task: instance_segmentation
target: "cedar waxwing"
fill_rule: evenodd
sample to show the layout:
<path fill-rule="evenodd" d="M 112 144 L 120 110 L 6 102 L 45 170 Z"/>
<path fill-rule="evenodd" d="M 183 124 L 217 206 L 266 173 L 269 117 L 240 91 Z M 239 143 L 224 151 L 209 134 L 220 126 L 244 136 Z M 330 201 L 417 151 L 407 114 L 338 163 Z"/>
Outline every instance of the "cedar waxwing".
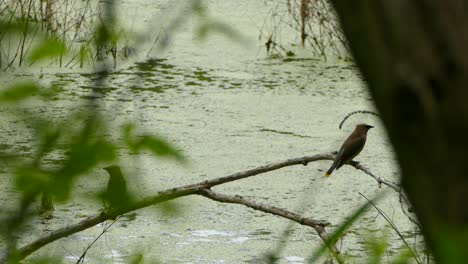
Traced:
<path fill-rule="evenodd" d="M 330 176 L 333 170 L 337 170 L 344 164 L 349 162 L 361 152 L 364 147 L 366 141 L 367 133 L 369 129 L 374 127 L 366 124 L 359 124 L 352 133 L 345 141 L 342 145 L 333 163 L 329 169 L 325 174 L 326 177 Z"/>
<path fill-rule="evenodd" d="M 103 168 L 109 173 L 109 179 L 107 189 L 104 193 L 100 194 L 106 204 L 107 203 L 109 207 L 115 208 L 122 207 L 130 203 L 130 197 L 127 191 L 127 188 L 125 178 L 119 166 L 114 165 Z"/>

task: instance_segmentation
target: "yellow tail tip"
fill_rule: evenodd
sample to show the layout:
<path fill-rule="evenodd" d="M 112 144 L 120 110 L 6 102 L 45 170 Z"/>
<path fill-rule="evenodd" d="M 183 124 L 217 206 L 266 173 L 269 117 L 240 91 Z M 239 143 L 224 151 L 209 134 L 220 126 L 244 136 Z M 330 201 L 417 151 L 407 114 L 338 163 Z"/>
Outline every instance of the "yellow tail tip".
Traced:
<path fill-rule="evenodd" d="M 326 177 L 329 177 L 331 174 L 327 172 L 325 174 Z"/>

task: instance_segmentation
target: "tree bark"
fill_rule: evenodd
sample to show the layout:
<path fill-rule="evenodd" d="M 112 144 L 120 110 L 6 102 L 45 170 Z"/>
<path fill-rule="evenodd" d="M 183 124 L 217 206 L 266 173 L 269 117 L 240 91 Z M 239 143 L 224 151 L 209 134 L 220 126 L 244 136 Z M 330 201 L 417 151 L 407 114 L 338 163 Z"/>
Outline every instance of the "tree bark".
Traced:
<path fill-rule="evenodd" d="M 362 73 L 385 125 L 396 152 L 402 173 L 402 184 L 410 200 L 421 223 L 426 240 L 436 260 L 440 263 L 460 263 L 468 259 L 468 169 L 468 89 L 468 2 L 459 0 L 438 1 L 432 0 L 332 0 L 351 48 L 354 58 Z"/>

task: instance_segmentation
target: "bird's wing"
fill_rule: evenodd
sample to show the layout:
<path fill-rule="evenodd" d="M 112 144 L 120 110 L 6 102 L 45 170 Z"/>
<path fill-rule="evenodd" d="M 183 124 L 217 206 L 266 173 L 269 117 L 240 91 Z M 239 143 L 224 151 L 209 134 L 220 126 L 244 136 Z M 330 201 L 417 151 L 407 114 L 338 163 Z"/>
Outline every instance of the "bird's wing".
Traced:
<path fill-rule="evenodd" d="M 343 153 L 343 146 L 341 146 L 341 147 L 337 154 L 336 155 L 335 160 L 334 160 L 332 165 L 331 166 L 328 170 L 326 174 L 325 174 L 326 176 L 330 175 L 333 171 L 340 163 L 341 158 L 340 158 Z"/>
<path fill-rule="evenodd" d="M 336 169 L 338 169 L 344 164 L 350 161 L 361 152 L 364 146 L 366 139 L 365 137 L 355 137 L 351 138 L 351 137 L 347 139 L 343 145 L 342 150 L 343 148 L 340 158 L 339 162 L 337 165 Z"/>

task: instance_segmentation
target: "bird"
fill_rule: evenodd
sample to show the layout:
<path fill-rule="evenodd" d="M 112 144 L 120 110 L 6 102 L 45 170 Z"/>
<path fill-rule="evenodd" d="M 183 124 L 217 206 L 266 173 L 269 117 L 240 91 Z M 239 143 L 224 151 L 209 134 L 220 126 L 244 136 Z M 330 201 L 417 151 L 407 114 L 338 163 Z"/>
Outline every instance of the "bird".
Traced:
<path fill-rule="evenodd" d="M 366 143 L 367 133 L 369 129 L 373 128 L 373 126 L 366 124 L 358 124 L 355 129 L 351 134 L 344 142 L 340 148 L 338 152 L 332 165 L 325 174 L 326 177 L 329 177 L 334 170 L 338 170 L 341 166 L 349 162 L 361 152 L 364 147 L 365 143 Z"/>
<path fill-rule="evenodd" d="M 101 197 L 106 205 L 106 202 L 110 208 L 119 208 L 124 207 L 130 203 L 131 199 L 130 195 L 127 191 L 127 187 L 126 183 L 125 178 L 119 166 L 113 165 L 103 168 L 103 169 L 107 171 L 109 175 L 109 179 L 108 183 L 107 188 L 102 194 L 101 192 Z"/>

